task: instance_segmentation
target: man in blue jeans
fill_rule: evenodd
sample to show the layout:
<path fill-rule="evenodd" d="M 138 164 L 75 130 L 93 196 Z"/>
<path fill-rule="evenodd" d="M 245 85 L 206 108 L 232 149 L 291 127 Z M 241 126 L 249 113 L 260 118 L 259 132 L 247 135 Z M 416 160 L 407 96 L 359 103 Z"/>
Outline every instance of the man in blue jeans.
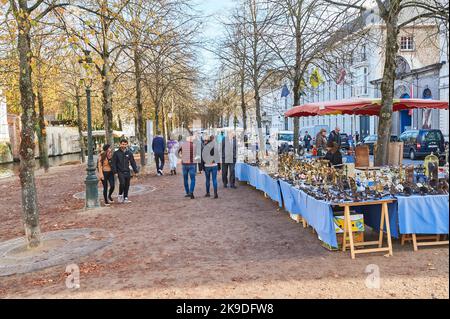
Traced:
<path fill-rule="evenodd" d="M 195 151 L 196 151 L 193 141 L 192 143 L 192 138 L 189 137 L 186 142 L 183 142 L 177 154 L 182 154 L 182 168 L 184 183 L 185 190 L 187 198 L 195 199 L 194 193 L 195 189 L 197 168 L 197 164 L 195 160 Z M 190 186 L 189 183 L 189 177 L 190 179 Z"/>

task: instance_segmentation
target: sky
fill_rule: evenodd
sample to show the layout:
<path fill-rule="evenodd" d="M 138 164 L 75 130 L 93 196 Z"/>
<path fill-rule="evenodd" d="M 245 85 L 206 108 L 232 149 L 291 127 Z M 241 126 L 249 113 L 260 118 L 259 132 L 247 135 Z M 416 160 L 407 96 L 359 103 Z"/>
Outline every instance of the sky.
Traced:
<path fill-rule="evenodd" d="M 198 5 L 198 9 L 202 11 L 205 18 L 205 24 L 203 31 L 203 35 L 208 43 L 212 42 L 215 39 L 222 36 L 224 31 L 218 19 L 225 18 L 229 14 L 231 10 L 235 5 L 235 0 L 197 0 Z M 203 49 L 201 52 L 202 71 L 206 74 L 211 74 L 217 66 L 217 62 L 215 58 L 213 53 Z"/>

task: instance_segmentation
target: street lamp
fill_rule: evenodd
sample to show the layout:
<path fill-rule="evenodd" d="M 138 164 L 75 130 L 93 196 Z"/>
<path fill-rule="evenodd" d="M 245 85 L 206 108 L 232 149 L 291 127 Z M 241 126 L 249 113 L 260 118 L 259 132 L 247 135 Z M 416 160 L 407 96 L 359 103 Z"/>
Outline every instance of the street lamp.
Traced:
<path fill-rule="evenodd" d="M 84 49 L 84 57 L 79 60 L 81 77 L 81 81 L 84 85 L 86 90 L 87 112 L 87 129 L 88 151 L 87 176 L 85 181 L 86 187 L 86 201 L 85 208 L 88 209 L 98 208 L 100 205 L 98 197 L 98 179 L 95 172 L 96 168 L 94 163 L 93 152 L 92 124 L 91 105 L 91 89 L 93 81 L 93 75 L 94 67 L 92 58 L 90 55 L 90 51 Z"/>

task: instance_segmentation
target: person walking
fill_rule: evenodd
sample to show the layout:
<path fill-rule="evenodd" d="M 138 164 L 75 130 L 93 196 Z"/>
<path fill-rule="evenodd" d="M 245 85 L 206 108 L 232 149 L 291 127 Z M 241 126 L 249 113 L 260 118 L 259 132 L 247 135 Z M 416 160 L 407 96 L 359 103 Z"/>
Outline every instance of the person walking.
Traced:
<path fill-rule="evenodd" d="M 111 203 L 114 203 L 114 200 L 112 199 L 112 195 L 115 189 L 115 179 L 112 167 L 112 157 L 113 157 L 111 148 L 109 144 L 103 146 L 103 150 L 99 156 L 97 164 L 98 175 L 99 179 L 102 183 L 103 187 L 103 193 L 105 206 L 110 206 Z M 109 185 L 109 191 L 107 190 Z"/>
<path fill-rule="evenodd" d="M 311 136 L 307 130 L 305 133 L 304 139 L 303 137 L 304 146 L 307 152 L 309 152 L 311 148 L 312 137 Z"/>
<path fill-rule="evenodd" d="M 157 135 L 153 140 L 152 145 L 153 153 L 154 153 L 157 172 L 157 176 L 162 176 L 165 162 L 164 153 L 165 155 L 165 149 L 166 147 L 164 138 L 160 135 Z"/>
<path fill-rule="evenodd" d="M 355 135 L 355 141 L 357 145 L 360 141 L 360 136 L 359 132 L 356 132 Z"/>
<path fill-rule="evenodd" d="M 317 135 L 316 134 L 316 138 L 315 142 L 317 151 L 317 155 L 322 156 L 326 153 L 325 152 L 327 144 L 327 139 L 326 137 L 327 133 L 326 129 L 321 129 Z"/>
<path fill-rule="evenodd" d="M 219 169 L 218 161 L 215 157 L 218 155 L 217 146 L 214 136 L 210 136 L 209 140 L 204 141 L 206 142 L 202 150 L 202 164 L 205 172 L 206 182 L 206 193 L 205 197 L 211 197 L 210 192 L 210 188 L 211 178 L 212 178 L 214 193 L 214 199 L 218 199 L 218 189 L 217 176 Z"/>
<path fill-rule="evenodd" d="M 237 161 L 237 141 L 234 133 L 230 132 L 227 137 L 223 140 L 222 145 L 222 180 L 225 189 L 229 187 L 234 189 L 236 188 L 235 183 L 235 165 Z"/>
<path fill-rule="evenodd" d="M 187 138 L 187 141 L 183 142 L 177 153 L 182 155 L 182 166 L 184 185 L 185 190 L 187 198 L 195 199 L 194 193 L 195 189 L 196 182 L 197 164 L 195 159 L 196 149 L 193 140 L 193 136 Z M 188 183 L 190 178 L 190 184 Z"/>
<path fill-rule="evenodd" d="M 125 139 L 121 139 L 120 146 L 119 150 L 114 153 L 112 160 L 112 167 L 114 174 L 118 174 L 119 184 L 119 195 L 118 199 L 119 203 L 131 203 L 128 198 L 129 188 L 130 188 L 131 174 L 130 165 L 136 175 L 140 172 L 139 171 L 137 166 L 132 152 L 128 148 L 128 141 Z"/>
<path fill-rule="evenodd" d="M 168 150 L 169 163 L 171 172 L 171 175 L 177 175 L 177 169 L 178 159 L 177 155 L 178 153 L 179 145 L 178 141 L 174 138 L 172 137 L 168 142 L 167 144 Z"/>
<path fill-rule="evenodd" d="M 328 140 L 328 142 L 335 142 L 339 148 L 341 147 L 342 143 L 342 139 L 340 133 L 340 129 L 341 128 L 337 127 L 330 133 Z"/>

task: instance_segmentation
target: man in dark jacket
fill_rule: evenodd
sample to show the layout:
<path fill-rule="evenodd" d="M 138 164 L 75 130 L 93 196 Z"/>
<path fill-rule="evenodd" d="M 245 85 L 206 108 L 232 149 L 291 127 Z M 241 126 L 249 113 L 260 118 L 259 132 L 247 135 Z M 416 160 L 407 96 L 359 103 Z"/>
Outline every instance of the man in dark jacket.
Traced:
<path fill-rule="evenodd" d="M 342 141 L 340 133 L 340 129 L 341 128 L 337 127 L 330 133 L 328 140 L 328 142 L 332 142 L 336 143 L 340 150 L 341 144 L 342 146 Z"/>
<path fill-rule="evenodd" d="M 307 132 L 306 130 L 305 135 L 303 139 L 305 149 L 306 147 L 307 152 L 309 152 L 311 148 L 312 138 L 308 131 Z"/>
<path fill-rule="evenodd" d="M 237 139 L 233 133 L 229 133 L 229 135 L 223 139 L 222 144 L 222 179 L 224 188 L 228 188 L 229 185 L 232 189 L 236 188 L 235 183 L 235 165 L 237 161 Z"/>
<path fill-rule="evenodd" d="M 157 135 L 153 140 L 152 147 L 155 158 L 155 160 L 157 171 L 158 176 L 162 176 L 165 162 L 165 158 L 164 157 L 166 145 L 163 137 L 159 135 Z"/>
<path fill-rule="evenodd" d="M 114 153 L 112 160 L 112 167 L 114 174 L 117 174 L 118 176 L 120 186 L 119 189 L 119 203 L 130 203 L 128 196 L 130 186 L 131 176 L 130 164 L 135 174 L 138 174 L 138 168 L 135 161 L 133 154 L 128 148 L 128 141 L 124 139 L 120 141 L 120 146 L 119 150 Z"/>

